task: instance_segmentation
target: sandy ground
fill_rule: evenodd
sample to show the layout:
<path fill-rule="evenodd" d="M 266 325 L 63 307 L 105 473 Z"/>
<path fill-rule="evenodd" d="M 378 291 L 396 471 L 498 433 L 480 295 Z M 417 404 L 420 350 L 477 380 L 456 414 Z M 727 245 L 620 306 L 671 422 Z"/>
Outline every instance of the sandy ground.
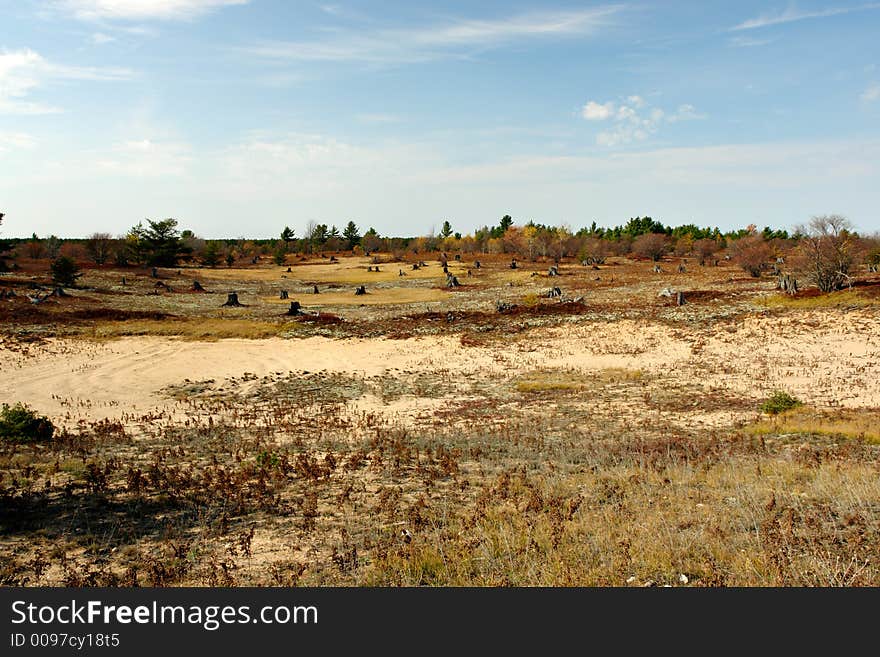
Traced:
<path fill-rule="evenodd" d="M 613 368 L 635 369 L 684 385 L 698 385 L 708 394 L 732 394 L 759 399 L 775 388 L 782 388 L 819 407 L 880 407 L 880 323 L 873 311 L 857 310 L 843 314 L 822 312 L 786 316 L 754 315 L 739 323 L 708 329 L 675 329 L 648 321 L 577 324 L 540 331 L 496 347 L 464 347 L 456 335 L 402 340 L 336 340 L 327 338 L 247 340 L 232 339 L 213 342 L 195 342 L 157 337 L 128 338 L 105 342 L 57 339 L 32 348 L 27 355 L 0 347 L 0 402 L 22 401 L 62 424 L 171 409 L 175 403 L 160 391 L 167 386 L 211 379 L 219 381 L 250 375 L 261 377 L 300 371 L 380 375 L 400 370 L 460 373 L 481 372 L 490 376 L 513 375 L 547 367 L 585 371 Z M 411 397 L 383 407 L 385 412 L 417 412 L 439 402 Z M 383 406 L 379 400 L 364 397 L 355 403 L 360 410 Z"/>

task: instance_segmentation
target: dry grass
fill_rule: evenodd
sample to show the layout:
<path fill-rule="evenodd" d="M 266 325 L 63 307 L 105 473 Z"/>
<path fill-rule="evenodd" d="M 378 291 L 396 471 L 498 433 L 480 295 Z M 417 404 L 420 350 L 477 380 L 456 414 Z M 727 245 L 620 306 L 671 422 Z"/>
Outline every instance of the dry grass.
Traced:
<path fill-rule="evenodd" d="M 798 407 L 751 425 L 748 430 L 755 435 L 778 434 L 800 434 L 835 437 L 860 440 L 874 444 L 880 444 L 880 409 L 840 409 L 833 411 L 823 411 L 808 407 Z"/>
<path fill-rule="evenodd" d="M 118 409 L 84 396 L 51 397 L 68 429 L 46 446 L 0 445 L 0 585 L 127 586 L 365 585 L 810 586 L 880 586 L 880 409 L 856 394 L 869 388 L 877 330 L 871 310 L 841 312 L 863 292 L 763 302 L 779 313 L 745 316 L 773 282 L 750 279 L 724 267 L 691 268 L 687 274 L 653 275 L 648 263 L 617 259 L 597 271 L 567 263 L 554 283 L 572 296 L 588 290 L 588 304 L 569 306 L 539 299 L 547 264 L 529 262 L 509 271 L 509 257 L 486 257 L 464 295 L 425 287 L 427 278 L 441 278 L 439 262 L 419 272 L 387 262 L 379 273 L 366 273 L 367 259 L 277 268 L 199 270 L 199 277 L 240 289 L 248 308 L 220 310 L 224 289 L 217 283 L 209 296 L 179 292 L 156 294 L 147 272 L 130 272 L 124 287 L 117 272 L 89 271 L 90 292 L 36 306 L 18 301 L 5 303 L 4 364 L 46 377 L 50 368 L 26 367 L 41 349 L 55 362 L 105 344 L 40 340 L 62 325 L 85 337 L 154 335 L 196 340 L 304 335 L 305 327 L 281 318 L 275 287 L 307 280 L 366 285 L 371 294 L 357 298 L 348 290 L 295 299 L 345 307 L 344 326 L 373 331 L 356 348 L 369 356 L 370 371 L 331 369 L 346 353 L 335 340 L 308 366 L 274 345 L 267 366 L 252 359 L 216 379 L 186 370 L 184 379 L 162 389 L 164 404 Z M 803 407 L 750 426 L 758 401 L 744 392 L 769 390 L 785 377 L 809 382 L 795 391 L 815 408 Z M 457 345 L 456 331 L 475 345 L 453 353 L 383 339 L 396 330 L 406 337 L 428 330 Z M 711 304 L 693 302 L 679 308 L 659 304 L 656 290 L 670 281 L 702 291 Z M 378 306 L 409 303 L 417 292 L 435 294 L 449 305 L 431 313 Z M 155 353 L 171 358 L 199 353 L 191 346 L 141 354 L 140 372 L 150 371 Z M 818 389 L 830 395 L 863 408 L 817 410 Z M 789 360 L 759 349 L 780 331 L 786 336 Z M 392 350 L 420 350 L 425 358 L 394 367 L 388 363 Z M 68 377 L 101 378 L 101 370 L 82 360 Z M 496 299 L 519 304 L 507 314 L 493 311 Z M 394 279 L 393 289 L 371 289 L 371 282 Z M 96 311 L 112 307 L 120 321 Z M 134 313 L 167 314 L 162 320 Z"/>
<path fill-rule="evenodd" d="M 802 310 L 827 309 L 858 308 L 880 306 L 880 297 L 867 295 L 858 289 L 852 289 L 824 294 L 813 294 L 798 296 L 792 296 L 781 294 L 763 297 L 757 303 L 768 308 L 795 309 Z"/>
<path fill-rule="evenodd" d="M 526 374 L 518 379 L 515 383 L 515 388 L 518 392 L 529 393 L 538 393 L 552 391 L 573 391 L 584 390 L 616 383 L 628 383 L 641 381 L 644 375 L 641 370 L 631 370 L 623 368 L 607 368 L 591 372 L 572 371 L 552 369 L 537 370 Z"/>

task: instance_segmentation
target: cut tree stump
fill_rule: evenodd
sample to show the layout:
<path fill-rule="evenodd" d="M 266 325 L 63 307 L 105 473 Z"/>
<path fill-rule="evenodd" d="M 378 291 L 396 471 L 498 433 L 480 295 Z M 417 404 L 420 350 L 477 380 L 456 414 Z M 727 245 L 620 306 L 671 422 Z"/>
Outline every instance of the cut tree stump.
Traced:
<path fill-rule="evenodd" d="M 457 278 L 451 274 L 447 274 L 446 286 L 450 288 L 456 287 L 460 287 L 460 283 Z"/>
<path fill-rule="evenodd" d="M 791 295 L 797 294 L 798 288 L 797 280 L 790 274 L 780 274 L 777 281 L 777 289 L 781 289 L 785 293 Z"/>
<path fill-rule="evenodd" d="M 357 287 L 355 291 L 355 295 L 358 296 L 367 294 L 365 287 L 364 285 Z"/>
<path fill-rule="evenodd" d="M 481 264 L 479 260 L 476 260 L 474 264 L 474 267 L 477 269 L 481 268 Z"/>
<path fill-rule="evenodd" d="M 297 316 L 303 314 L 301 310 L 301 304 L 297 301 L 291 301 L 290 307 L 286 313 L 286 315 L 291 316 Z"/>
<path fill-rule="evenodd" d="M 205 290 L 203 286 L 198 282 L 200 281 L 195 280 L 192 286 L 192 290 L 196 292 L 204 292 Z"/>
<path fill-rule="evenodd" d="M 281 300 L 285 300 L 289 298 L 289 291 L 287 290 L 281 290 L 279 294 L 279 299 Z"/>
<path fill-rule="evenodd" d="M 239 302 L 237 293 L 233 292 L 228 293 L 228 297 L 227 301 L 222 306 L 235 307 L 241 307 L 244 305 Z"/>
<path fill-rule="evenodd" d="M 685 300 L 684 293 L 680 291 L 678 291 L 676 297 L 676 304 L 677 306 L 681 306 L 685 304 Z"/>
<path fill-rule="evenodd" d="M 548 269 L 548 274 L 550 277 L 554 277 L 559 275 L 558 268 L 556 265 L 552 266 Z"/>
<path fill-rule="evenodd" d="M 158 278 L 158 271 L 156 267 L 152 267 L 151 272 L 151 277 L 154 278 Z"/>
<path fill-rule="evenodd" d="M 313 285 L 313 294 L 319 294 L 319 289 L 317 285 Z"/>

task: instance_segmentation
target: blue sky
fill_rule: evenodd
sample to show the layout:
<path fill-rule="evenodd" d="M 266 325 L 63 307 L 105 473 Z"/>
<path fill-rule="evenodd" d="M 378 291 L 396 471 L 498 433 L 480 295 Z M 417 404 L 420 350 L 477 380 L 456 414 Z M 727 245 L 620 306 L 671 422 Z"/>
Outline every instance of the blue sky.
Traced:
<path fill-rule="evenodd" d="M 172 217 L 204 237 L 270 237 L 289 224 L 301 235 L 307 222 L 374 226 L 381 234 L 416 235 L 438 229 L 446 218 L 462 233 L 497 221 L 503 215 L 557 225 L 614 225 L 641 214 L 672 224 L 793 227 L 815 214 L 842 213 L 863 231 L 880 231 L 880 3 L 819 1 L 779 2 L 415 2 L 236 0 L 0 0 L 0 211 L 5 212 L 3 235 L 81 236 L 98 230 L 119 234 L 142 219 Z"/>

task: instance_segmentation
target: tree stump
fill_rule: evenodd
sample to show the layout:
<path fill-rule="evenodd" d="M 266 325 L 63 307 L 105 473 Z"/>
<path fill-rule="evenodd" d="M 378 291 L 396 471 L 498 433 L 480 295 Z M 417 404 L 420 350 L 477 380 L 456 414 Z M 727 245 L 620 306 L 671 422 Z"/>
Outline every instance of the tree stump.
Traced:
<path fill-rule="evenodd" d="M 662 270 L 660 266 L 658 265 L 654 265 L 653 270 L 652 268 L 653 273 L 662 273 Z"/>
<path fill-rule="evenodd" d="M 313 294 L 319 294 L 319 289 L 317 285 L 313 285 Z"/>
<path fill-rule="evenodd" d="M 562 294 L 561 289 L 558 287 L 552 287 L 547 294 L 548 298 L 553 298 L 560 297 L 561 299 Z"/>
<path fill-rule="evenodd" d="M 286 313 L 286 315 L 291 316 L 297 316 L 303 314 L 301 310 L 301 304 L 297 301 L 291 301 L 290 307 Z"/>
<path fill-rule="evenodd" d="M 231 307 L 240 307 L 244 305 L 239 302 L 237 293 L 235 292 L 228 293 L 228 298 L 226 302 L 221 305 Z"/>
<path fill-rule="evenodd" d="M 289 298 L 289 291 L 287 290 L 281 290 L 279 294 L 279 299 L 281 300 L 285 300 Z"/>
<path fill-rule="evenodd" d="M 367 294 L 365 287 L 364 285 L 357 287 L 355 291 L 355 295 L 358 296 Z"/>
<path fill-rule="evenodd" d="M 196 292 L 203 292 L 205 291 L 203 287 L 199 282 L 199 281 L 195 280 L 192 286 L 192 290 Z"/>
<path fill-rule="evenodd" d="M 517 305 L 502 301 L 496 301 L 495 308 L 498 313 L 504 313 L 509 311 L 516 307 Z"/>
<path fill-rule="evenodd" d="M 459 254 L 455 254 L 454 259 L 457 261 L 461 261 L 461 255 Z"/>
<path fill-rule="evenodd" d="M 558 271 L 558 267 L 556 265 L 552 266 L 548 269 L 548 274 L 550 277 L 554 277 L 559 275 Z"/>
<path fill-rule="evenodd" d="M 399 277 L 405 276 L 406 275 L 401 268 L 400 270 L 399 268 Z"/>
<path fill-rule="evenodd" d="M 481 268 L 481 264 L 479 260 L 476 260 L 474 264 L 474 267 L 477 269 Z"/>
<path fill-rule="evenodd" d="M 158 278 L 158 271 L 156 267 L 152 267 L 151 272 L 151 277 L 154 278 Z"/>
<path fill-rule="evenodd" d="M 448 267 L 445 263 L 443 266 L 443 273 L 448 275 L 449 273 Z"/>
<path fill-rule="evenodd" d="M 684 293 L 680 291 L 678 291 L 676 297 L 676 306 L 680 306 L 684 305 L 685 301 Z"/>
<path fill-rule="evenodd" d="M 472 272 L 469 268 L 467 271 L 467 277 L 471 277 L 472 276 Z"/>
<path fill-rule="evenodd" d="M 292 273 L 292 271 L 291 267 L 288 267 L 286 271 L 288 273 Z"/>
<path fill-rule="evenodd" d="M 797 294 L 798 290 L 797 280 L 790 274 L 780 274 L 777 281 L 777 289 L 781 289 L 786 294 L 793 295 Z"/>
<path fill-rule="evenodd" d="M 513 259 L 510 264 L 509 266 L 512 270 L 513 269 L 519 268 L 515 259 Z"/>
<path fill-rule="evenodd" d="M 420 268 L 420 267 L 418 263 L 414 263 L 412 266 L 412 270 L 419 270 Z"/>
<path fill-rule="evenodd" d="M 459 287 L 460 283 L 456 277 L 452 274 L 448 274 L 447 277 L 446 286 L 450 288 Z"/>
<path fill-rule="evenodd" d="M 122 277 L 122 281 L 121 282 L 122 286 L 126 286 L 127 285 L 126 278 L 124 277 Z"/>
<path fill-rule="evenodd" d="M 683 264 L 679 264 L 677 270 L 679 274 L 684 273 L 686 272 L 686 268 L 684 264 L 682 263 Z"/>

